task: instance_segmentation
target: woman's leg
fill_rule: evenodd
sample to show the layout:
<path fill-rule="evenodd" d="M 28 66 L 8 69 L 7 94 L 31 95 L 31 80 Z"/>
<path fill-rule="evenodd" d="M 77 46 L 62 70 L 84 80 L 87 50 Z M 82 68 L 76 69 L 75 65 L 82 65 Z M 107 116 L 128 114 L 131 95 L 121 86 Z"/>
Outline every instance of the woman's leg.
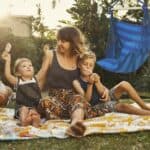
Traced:
<path fill-rule="evenodd" d="M 57 100 L 54 96 L 53 98 L 45 97 L 47 98 L 43 98 L 40 102 L 37 109 L 38 109 L 38 111 L 43 118 L 44 116 L 47 120 L 52 119 L 60 119 L 62 112 L 61 104 L 60 103 L 58 98 Z M 57 101 L 58 99 L 58 103 Z"/>
<path fill-rule="evenodd" d="M 71 125 L 75 124 L 77 122 L 82 122 L 84 119 L 84 110 L 82 108 L 78 108 L 75 110 L 74 111 L 72 114 L 71 118 L 72 120 L 71 121 Z"/>
<path fill-rule="evenodd" d="M 83 122 L 85 115 L 85 111 L 86 107 L 84 98 L 82 96 L 78 95 L 72 95 L 72 97 L 70 99 L 69 103 L 70 107 L 69 112 L 71 118 L 71 122 L 70 126 L 67 130 L 67 134 L 75 137 L 79 137 L 83 136 L 86 129 L 86 128 L 83 123 Z"/>
<path fill-rule="evenodd" d="M 84 115 L 84 110 L 81 108 L 76 108 L 78 109 L 74 110 L 71 116 L 71 124 L 69 128 L 67 130 L 67 134 L 75 137 L 79 137 L 83 136 L 86 129 L 87 128 L 83 125 Z"/>
<path fill-rule="evenodd" d="M 115 108 L 117 112 L 128 113 L 128 114 L 143 115 L 150 115 L 150 111 L 148 110 L 143 109 L 139 108 L 136 107 L 129 104 L 122 103 L 118 103 L 118 105 L 117 103 Z"/>
<path fill-rule="evenodd" d="M 119 99 L 121 97 L 123 93 L 127 93 L 130 98 L 138 104 L 141 108 L 146 110 L 150 110 L 150 107 L 146 105 L 142 99 L 140 97 L 137 92 L 131 84 L 125 81 L 123 81 L 121 82 L 114 87 L 114 94 L 117 99 Z"/>

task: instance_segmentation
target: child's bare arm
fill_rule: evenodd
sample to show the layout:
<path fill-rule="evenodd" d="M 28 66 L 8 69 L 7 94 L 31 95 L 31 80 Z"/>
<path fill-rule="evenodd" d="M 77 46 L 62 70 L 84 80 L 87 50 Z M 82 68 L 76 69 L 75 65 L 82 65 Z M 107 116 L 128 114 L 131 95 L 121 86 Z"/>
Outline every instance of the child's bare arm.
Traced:
<path fill-rule="evenodd" d="M 100 80 L 100 76 L 98 74 L 94 73 L 91 75 L 93 75 L 95 83 L 95 85 L 99 94 L 102 95 L 103 91 L 104 93 L 105 88 L 103 84 L 102 84 Z"/>
<path fill-rule="evenodd" d="M 5 62 L 4 73 L 7 80 L 13 85 L 14 85 L 17 83 L 17 79 L 13 74 L 12 76 L 11 69 L 11 56 L 10 52 L 11 48 L 11 44 L 9 43 L 7 43 L 5 49 L 2 54 L 2 58 Z"/>
<path fill-rule="evenodd" d="M 86 100 L 91 101 L 92 100 L 93 86 L 94 84 L 93 83 L 89 83 L 87 86 L 87 91 L 86 89 L 85 96 Z"/>
<path fill-rule="evenodd" d="M 83 89 L 80 84 L 78 80 L 74 80 L 73 82 L 73 86 L 76 91 L 76 92 L 85 97 L 87 101 L 90 101 L 92 97 L 93 88 L 93 84 L 91 83 L 90 82 L 87 86 L 87 90 L 85 92 Z"/>
<path fill-rule="evenodd" d="M 74 80 L 73 83 L 73 87 L 77 93 L 83 96 L 84 96 L 85 92 L 81 86 L 78 80 Z"/>
<path fill-rule="evenodd" d="M 94 73 L 95 82 L 95 86 L 96 86 L 98 92 L 102 98 L 101 100 L 105 101 L 109 100 L 109 91 L 107 89 L 102 83 L 100 79 L 100 76 L 98 74 Z"/>

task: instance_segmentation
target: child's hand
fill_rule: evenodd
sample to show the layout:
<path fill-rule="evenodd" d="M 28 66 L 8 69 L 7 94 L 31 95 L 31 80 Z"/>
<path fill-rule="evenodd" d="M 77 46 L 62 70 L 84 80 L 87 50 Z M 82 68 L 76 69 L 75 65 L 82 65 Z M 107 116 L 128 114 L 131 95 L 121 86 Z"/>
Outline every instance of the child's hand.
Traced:
<path fill-rule="evenodd" d="M 99 81 L 100 81 L 100 77 L 97 73 L 93 73 L 93 75 L 95 83 Z"/>
<path fill-rule="evenodd" d="M 8 53 L 10 53 L 12 46 L 10 43 L 7 43 L 5 47 L 5 50 L 4 51 Z"/>
<path fill-rule="evenodd" d="M 94 84 L 95 80 L 94 78 L 94 74 L 92 73 L 89 77 L 88 83 L 93 84 Z"/>
<path fill-rule="evenodd" d="M 3 60 L 7 61 L 11 61 L 11 54 L 6 51 L 3 51 L 2 55 L 1 56 Z"/>

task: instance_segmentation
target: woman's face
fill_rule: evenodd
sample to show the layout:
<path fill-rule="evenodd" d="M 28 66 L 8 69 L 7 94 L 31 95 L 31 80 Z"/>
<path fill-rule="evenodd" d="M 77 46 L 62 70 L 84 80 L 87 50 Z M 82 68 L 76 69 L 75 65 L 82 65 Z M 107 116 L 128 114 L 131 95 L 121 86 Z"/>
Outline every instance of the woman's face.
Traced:
<path fill-rule="evenodd" d="M 70 42 L 63 40 L 58 40 L 57 43 L 59 52 L 64 53 L 71 51 L 70 50 Z"/>

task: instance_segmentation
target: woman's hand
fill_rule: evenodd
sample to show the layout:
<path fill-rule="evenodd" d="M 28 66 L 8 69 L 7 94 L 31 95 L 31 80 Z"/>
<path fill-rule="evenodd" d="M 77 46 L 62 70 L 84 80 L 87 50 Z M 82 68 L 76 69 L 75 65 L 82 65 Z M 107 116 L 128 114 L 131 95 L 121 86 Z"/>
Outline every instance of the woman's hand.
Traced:
<path fill-rule="evenodd" d="M 48 53 L 50 49 L 49 46 L 49 44 L 45 44 L 43 47 L 43 51 L 46 56 L 47 56 Z"/>

